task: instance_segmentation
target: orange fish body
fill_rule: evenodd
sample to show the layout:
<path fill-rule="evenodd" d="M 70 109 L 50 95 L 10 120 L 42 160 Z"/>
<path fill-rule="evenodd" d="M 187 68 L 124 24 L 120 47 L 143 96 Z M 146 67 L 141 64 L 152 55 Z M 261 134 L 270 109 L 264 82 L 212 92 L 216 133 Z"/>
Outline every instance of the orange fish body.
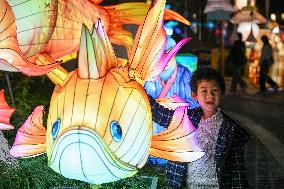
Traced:
<path fill-rule="evenodd" d="M 95 184 L 106 182 L 110 182 L 133 175 L 137 172 L 137 168 L 141 168 L 145 163 L 148 157 L 152 131 L 150 126 L 151 118 L 151 112 L 147 97 L 142 87 L 135 81 L 125 80 L 128 75 L 120 76 L 121 72 L 116 72 L 114 69 L 107 72 L 106 76 L 96 80 L 81 79 L 77 74 L 77 72 L 73 72 L 68 81 L 63 87 L 57 86 L 54 91 L 51 101 L 48 120 L 47 139 L 47 153 L 49 161 L 49 166 L 62 175 L 69 178 L 74 178 Z M 105 173 L 98 176 L 93 176 L 95 171 Z M 60 128 L 54 125 L 60 121 Z M 76 174 L 71 172 L 76 169 Z M 102 158 L 103 154 L 107 158 Z"/>

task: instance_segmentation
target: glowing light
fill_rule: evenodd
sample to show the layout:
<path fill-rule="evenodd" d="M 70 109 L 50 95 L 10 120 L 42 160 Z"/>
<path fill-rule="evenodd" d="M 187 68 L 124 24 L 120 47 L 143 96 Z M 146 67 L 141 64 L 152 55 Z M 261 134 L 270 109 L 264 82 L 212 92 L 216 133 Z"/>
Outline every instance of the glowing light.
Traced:
<path fill-rule="evenodd" d="M 244 7 L 246 7 L 248 4 L 248 0 L 236 0 L 235 3 L 236 7 L 240 10 Z M 254 7 L 255 5 L 255 0 L 250 0 L 250 6 Z"/>
<path fill-rule="evenodd" d="M 173 33 L 173 29 L 168 27 L 165 27 L 166 34 L 169 36 L 171 36 Z"/>
<path fill-rule="evenodd" d="M 171 9 L 173 7 L 169 4 L 166 4 L 165 7 L 167 9 Z"/>
<path fill-rule="evenodd" d="M 270 16 L 271 20 L 276 21 L 276 14 L 272 13 Z"/>
<path fill-rule="evenodd" d="M 210 21 L 207 21 L 205 24 L 205 25 L 208 29 L 212 29 L 211 30 L 215 28 L 215 26 L 214 22 Z"/>
<path fill-rule="evenodd" d="M 272 31 L 273 33 L 278 34 L 280 33 L 280 30 L 278 26 L 277 26 L 273 28 Z"/>
<path fill-rule="evenodd" d="M 178 34 L 182 33 L 181 32 L 181 29 L 179 28 L 175 28 L 175 32 Z"/>
<path fill-rule="evenodd" d="M 244 7 L 247 6 L 247 0 L 236 0 L 235 3 L 236 7 L 240 10 Z"/>

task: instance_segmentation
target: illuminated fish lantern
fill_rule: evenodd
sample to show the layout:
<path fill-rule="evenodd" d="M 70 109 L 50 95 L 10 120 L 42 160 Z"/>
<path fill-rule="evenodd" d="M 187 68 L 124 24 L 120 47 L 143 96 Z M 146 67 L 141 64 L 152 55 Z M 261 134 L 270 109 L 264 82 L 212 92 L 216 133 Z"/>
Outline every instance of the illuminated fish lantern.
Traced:
<path fill-rule="evenodd" d="M 78 53 L 78 69 L 69 73 L 61 83 L 56 85 L 51 99 L 46 131 L 43 126 L 24 124 L 18 133 L 10 153 L 17 157 L 29 157 L 47 152 L 48 160 L 48 166 L 65 177 L 79 180 L 95 184 L 108 183 L 134 175 L 146 162 L 151 151 L 152 129 L 151 109 L 147 95 L 142 85 L 149 78 L 156 77 L 175 53 L 188 40 L 184 39 L 168 53 L 164 54 L 166 36 L 162 26 L 162 22 L 165 0 L 155 0 L 152 5 L 143 24 L 139 29 L 137 33 L 130 58 L 125 66 L 120 66 L 102 24 L 98 21 L 92 33 L 84 26 L 81 33 L 80 49 Z M 184 152 L 163 152 L 160 156 L 167 157 L 179 156 L 182 161 L 193 161 L 189 152 L 192 146 L 182 143 L 183 148 L 188 147 Z M 161 145 L 170 145 L 170 143 L 161 141 Z M 200 149 L 198 153 L 200 157 L 204 154 Z M 154 153 L 158 155 L 162 151 L 158 150 Z M 177 145 L 173 139 L 173 145 Z M 178 121 L 184 122 L 182 118 Z M 179 146 L 174 147 L 180 150 Z M 39 117 L 35 115 L 31 117 Z"/>
<path fill-rule="evenodd" d="M 31 0 L 27 1 L 13 0 L 0 0 L 0 70 L 17 72 L 20 71 L 25 74 L 34 76 L 43 75 L 51 71 L 60 64 L 56 61 L 66 56 L 71 56 L 79 50 L 82 25 L 83 23 L 91 30 L 94 22 L 100 18 L 111 41 L 116 44 L 125 46 L 128 50 L 132 48 L 133 40 L 131 33 L 123 28 L 123 24 L 135 24 L 139 25 L 143 23 L 145 16 L 150 5 L 146 3 L 126 3 L 113 6 L 102 6 L 98 5 L 102 0 Z M 188 21 L 178 14 L 168 9 L 164 18 L 171 19 L 175 19 L 188 24 Z"/>

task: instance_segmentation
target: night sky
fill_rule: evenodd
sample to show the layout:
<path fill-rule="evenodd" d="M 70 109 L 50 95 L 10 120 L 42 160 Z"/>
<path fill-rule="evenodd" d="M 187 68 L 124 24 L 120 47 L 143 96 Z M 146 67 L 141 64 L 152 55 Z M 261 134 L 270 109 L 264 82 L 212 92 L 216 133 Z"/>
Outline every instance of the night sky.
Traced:
<path fill-rule="evenodd" d="M 172 8 L 182 14 L 186 8 L 191 16 L 194 13 L 198 13 L 198 9 L 203 11 L 207 1 L 208 0 L 167 0 L 167 3 L 171 4 L 174 7 Z M 281 18 L 281 13 L 284 13 L 284 0 L 269 0 L 270 4 L 269 11 L 269 15 L 274 12 L 277 16 L 277 21 L 283 23 L 284 25 L 284 21 Z M 105 1 L 101 4 L 107 5 L 120 3 L 127 2 L 144 2 L 147 0 L 107 0 L 109 1 Z M 256 0 L 256 5 L 260 13 L 264 16 L 265 16 L 265 0 Z M 235 0 L 231 0 L 232 3 Z"/>

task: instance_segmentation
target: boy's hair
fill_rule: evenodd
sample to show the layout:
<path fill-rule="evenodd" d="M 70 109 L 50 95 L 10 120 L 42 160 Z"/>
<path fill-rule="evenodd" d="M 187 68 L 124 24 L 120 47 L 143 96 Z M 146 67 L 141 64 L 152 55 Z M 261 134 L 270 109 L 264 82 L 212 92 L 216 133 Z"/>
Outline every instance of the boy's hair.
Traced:
<path fill-rule="evenodd" d="M 225 93 L 225 83 L 224 79 L 220 73 L 216 70 L 208 66 L 204 66 L 199 68 L 195 71 L 194 71 L 192 76 L 190 82 L 191 91 L 195 93 L 197 93 L 198 84 L 203 80 L 210 81 L 214 80 L 215 81 L 218 83 L 221 89 L 222 95 Z"/>

